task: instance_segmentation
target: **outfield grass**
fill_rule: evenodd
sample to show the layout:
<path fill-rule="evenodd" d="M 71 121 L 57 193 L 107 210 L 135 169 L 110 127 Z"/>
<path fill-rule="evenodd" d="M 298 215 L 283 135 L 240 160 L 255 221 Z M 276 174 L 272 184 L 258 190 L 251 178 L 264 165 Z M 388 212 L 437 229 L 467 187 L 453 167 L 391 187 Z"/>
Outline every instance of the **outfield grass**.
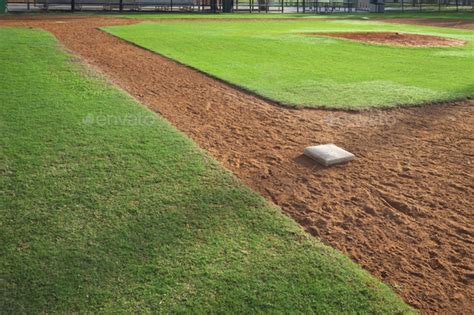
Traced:
<path fill-rule="evenodd" d="M 340 13 L 322 14 L 300 13 L 220 13 L 216 14 L 202 13 L 147 13 L 139 12 L 135 13 L 113 14 L 106 14 L 104 15 L 131 18 L 148 18 L 171 19 L 180 18 L 187 19 L 200 18 L 221 19 L 226 18 L 237 19 L 241 18 L 252 19 L 290 18 L 303 18 L 315 19 L 321 18 L 325 19 L 330 18 L 356 19 L 363 18 L 375 19 L 386 18 L 439 18 L 462 19 L 474 19 L 474 12 L 468 12 L 401 12 L 389 13 L 387 12 L 383 14 L 363 12 L 353 13 Z"/>
<path fill-rule="evenodd" d="M 308 14 L 296 13 L 287 13 L 283 14 L 279 13 L 146 13 L 139 12 L 135 13 L 111 14 L 105 14 L 109 16 L 111 15 L 119 17 L 130 18 L 136 18 L 140 19 L 145 18 L 170 19 L 197 19 L 201 18 L 210 19 L 261 19 L 284 18 L 325 18 L 332 17 L 336 18 L 338 16 L 336 15 Z"/>
<path fill-rule="evenodd" d="M 341 39 L 301 35 L 305 32 L 368 31 L 387 31 L 416 33 L 450 37 L 472 41 L 474 37 L 473 31 L 350 20 L 299 20 L 294 21 L 269 21 L 203 22 L 184 23 L 176 22 L 147 22 L 133 25 L 106 27 L 108 32 L 127 40 L 271 99 L 290 105 L 314 107 L 359 108 L 405 105 L 464 98 L 474 94 L 472 75 L 474 71 L 474 43 L 461 47 L 426 48 L 400 47 L 370 44 Z"/>
<path fill-rule="evenodd" d="M 321 244 L 304 232 L 277 208 L 243 185 L 168 123 L 98 77 L 92 77 L 65 53 L 57 49 L 57 43 L 51 35 L 42 31 L 23 28 L 0 28 L 1 123 L 0 184 L 2 188 L 0 219 L 0 307 L 2 313 L 100 313 L 185 312 L 245 312 L 391 313 L 411 311 L 391 290 L 336 251 Z"/>

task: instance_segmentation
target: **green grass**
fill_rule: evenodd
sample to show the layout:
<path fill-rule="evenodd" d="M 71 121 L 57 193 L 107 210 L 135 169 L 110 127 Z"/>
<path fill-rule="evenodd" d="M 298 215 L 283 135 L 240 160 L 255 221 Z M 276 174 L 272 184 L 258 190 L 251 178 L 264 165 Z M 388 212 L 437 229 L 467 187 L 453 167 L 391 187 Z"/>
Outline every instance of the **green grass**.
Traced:
<path fill-rule="evenodd" d="M 271 99 L 290 105 L 314 107 L 359 108 L 405 105 L 464 98 L 474 95 L 474 83 L 471 76 L 474 71 L 474 45 L 471 41 L 464 47 L 415 48 L 368 44 L 349 40 L 300 35 L 307 32 L 370 31 L 387 31 L 416 33 L 450 37 L 472 41 L 474 37 L 473 31 L 350 20 L 333 20 L 329 21 L 307 20 L 276 21 L 196 22 L 191 23 L 163 22 L 158 23 L 148 22 L 133 25 L 106 27 L 106 31 L 127 40 Z"/>
<path fill-rule="evenodd" d="M 474 11 L 460 12 L 418 12 L 386 12 L 382 14 L 376 13 L 368 13 L 364 12 L 356 13 L 337 13 L 333 15 L 342 18 L 354 18 L 367 17 L 371 19 L 396 18 L 434 18 L 457 19 L 474 19 Z M 393 7 L 394 3 L 386 5 L 386 7 Z"/>
<path fill-rule="evenodd" d="M 390 289 L 339 253 L 307 235 L 280 210 L 243 185 L 168 123 L 95 75 L 89 74 L 57 46 L 57 42 L 47 32 L 23 28 L 0 28 L 1 121 L 0 180 L 1 193 L 0 206 L 0 308 L 2 313 L 95 313 L 190 312 L 203 313 L 298 312 L 407 313 L 412 311 Z"/>
<path fill-rule="evenodd" d="M 335 18 L 350 19 L 367 18 L 371 19 L 390 18 L 441 18 L 464 19 L 474 19 L 474 12 L 401 12 L 380 14 L 363 12 L 355 13 L 337 13 L 327 14 L 295 13 L 221 13 L 217 14 L 201 13 L 144 13 L 140 12 L 136 13 L 112 14 L 104 14 L 108 16 L 112 16 L 130 18 L 152 18 L 167 19 L 182 18 L 186 19 L 201 18 L 206 18 L 217 19 L 228 18 L 237 19 L 241 18 L 250 19 L 292 18 L 312 19 L 316 18 Z"/>
<path fill-rule="evenodd" d="M 145 12 L 126 12 L 122 13 L 112 12 L 84 12 L 75 12 L 73 16 L 104 16 L 143 19 L 141 18 L 151 19 L 149 18 L 166 19 L 194 19 L 198 18 L 215 19 L 263 19 L 282 18 L 321 19 L 333 18 L 344 19 L 362 19 L 405 18 L 438 18 L 461 19 L 474 19 L 474 11 L 446 12 L 392 12 L 388 12 L 381 14 L 376 13 L 360 12 L 352 13 L 336 12 L 329 14 L 299 13 L 247 13 L 243 12 L 227 13 L 202 13 L 198 12 L 194 13 L 173 13 L 153 12 L 149 13 Z M 49 12 L 29 12 L 21 13 L 22 16 L 64 16 L 65 12 L 57 12 L 51 11 Z M 19 15 L 16 13 L 7 13 L 4 15 Z M 388 5 L 394 7 L 395 4 Z"/>
<path fill-rule="evenodd" d="M 461 19 L 474 19 L 474 11 L 448 12 L 397 12 L 380 14 L 364 12 L 350 13 L 337 12 L 329 14 L 299 13 L 244 13 L 240 12 L 232 13 L 202 13 L 198 12 L 194 13 L 173 13 L 153 12 L 149 13 L 145 12 L 127 12 L 123 13 L 111 12 L 75 12 L 73 16 L 95 16 L 118 17 L 136 19 L 198 19 L 202 18 L 209 19 L 266 19 L 283 18 L 320 19 L 372 19 L 395 18 L 438 18 Z M 27 12 L 20 14 L 23 16 L 64 16 L 65 12 L 52 12 Z M 3 15 L 19 15 L 16 13 L 7 13 Z"/>
<path fill-rule="evenodd" d="M 215 14 L 209 13 L 125 13 L 121 14 L 104 14 L 110 16 L 114 16 L 128 18 L 135 18 L 139 19 L 144 18 L 171 19 L 194 19 L 198 18 L 215 19 L 261 19 L 284 18 L 327 18 L 332 16 L 337 17 L 336 15 L 307 14 L 297 13 L 287 13 L 283 14 L 279 13 L 219 13 Z"/>

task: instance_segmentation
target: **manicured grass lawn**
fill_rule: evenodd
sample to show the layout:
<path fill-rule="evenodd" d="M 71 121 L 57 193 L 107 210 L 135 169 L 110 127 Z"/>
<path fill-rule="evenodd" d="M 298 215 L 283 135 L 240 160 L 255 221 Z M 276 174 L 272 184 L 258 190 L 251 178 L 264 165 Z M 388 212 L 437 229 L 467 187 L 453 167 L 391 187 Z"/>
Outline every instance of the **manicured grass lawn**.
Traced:
<path fill-rule="evenodd" d="M 437 5 L 431 6 L 432 12 L 428 11 L 428 6 L 422 6 L 427 11 L 423 12 L 417 12 L 418 9 L 416 9 L 412 12 L 386 12 L 382 14 L 374 13 L 370 13 L 366 16 L 373 18 L 436 18 L 459 19 L 474 19 L 474 11 L 470 10 L 469 6 L 459 7 L 460 12 L 456 12 L 455 6 L 443 7 L 442 8 L 445 12 L 440 12 L 436 12 L 438 8 Z M 396 5 L 392 3 L 387 7 L 397 7 Z M 401 8 L 401 6 L 399 3 L 398 7 Z M 450 10 L 452 12 L 446 12 Z M 364 15 L 364 13 L 360 13 L 360 14 Z"/>
<path fill-rule="evenodd" d="M 304 232 L 277 208 L 243 185 L 168 123 L 98 77 L 92 76 L 65 53 L 57 49 L 57 43 L 51 35 L 42 31 L 23 28 L 0 28 L 1 125 L 0 182 L 1 187 L 0 236 L 0 308 L 5 314 L 34 313 L 76 313 L 209 312 L 301 312 L 334 313 L 338 312 L 379 313 L 411 312 L 409 308 L 388 288 L 336 251 L 321 244 Z"/>
<path fill-rule="evenodd" d="M 283 18 L 320 18 L 337 17 L 337 15 L 306 14 L 298 13 L 287 13 L 283 14 L 279 13 L 218 13 L 214 14 L 206 13 L 140 13 L 126 13 L 117 15 L 112 13 L 112 16 L 116 16 L 128 18 L 151 18 L 176 19 L 174 18 L 182 19 L 180 18 L 187 19 L 199 18 L 214 19 L 237 19 L 241 18 L 250 19 L 260 19 Z"/>
<path fill-rule="evenodd" d="M 402 47 L 370 44 L 341 39 L 301 35 L 308 32 L 386 31 L 416 33 L 450 37 L 472 41 L 474 37 L 473 31 L 350 20 L 335 20 L 327 21 L 302 19 L 295 21 L 261 21 L 211 22 L 147 22 L 135 25 L 106 27 L 108 32 L 210 74 L 284 104 L 313 107 L 324 106 L 336 108 L 362 108 L 403 105 L 464 98 L 474 94 L 472 75 L 474 71 L 474 44 L 470 42 L 465 46 L 436 48 Z"/>
<path fill-rule="evenodd" d="M 378 18 L 433 18 L 442 18 L 465 19 L 474 19 L 474 12 L 468 12 L 401 12 L 380 14 L 363 12 L 355 13 L 337 13 L 327 14 L 295 13 L 221 13 L 217 14 L 201 13 L 143 13 L 143 12 L 119 14 L 105 14 L 107 15 L 124 17 L 129 18 L 184 18 L 188 19 L 197 18 L 211 18 L 215 19 L 230 18 L 249 18 L 253 19 L 290 18 L 345 18 Z"/>

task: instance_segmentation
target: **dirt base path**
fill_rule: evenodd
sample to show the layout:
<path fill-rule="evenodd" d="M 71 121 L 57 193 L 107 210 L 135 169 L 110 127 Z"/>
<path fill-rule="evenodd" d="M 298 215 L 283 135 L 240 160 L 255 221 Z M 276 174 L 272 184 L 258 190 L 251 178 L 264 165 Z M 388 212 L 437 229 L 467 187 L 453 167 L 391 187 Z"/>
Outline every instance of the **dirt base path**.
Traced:
<path fill-rule="evenodd" d="M 142 102 L 165 117 L 187 134 L 247 184 L 280 206 L 309 232 L 345 253 L 374 275 L 392 286 L 409 303 L 427 313 L 438 312 L 467 313 L 473 309 L 474 195 L 474 101 L 393 110 L 352 113 L 342 111 L 296 110 L 277 107 L 151 52 L 136 47 L 96 29 L 105 25 L 135 23 L 139 21 L 105 18 L 74 19 L 62 24 L 63 18 L 56 21 L 0 21 L 0 25 L 30 25 L 51 31 L 66 47 L 103 72 L 114 82 Z M 304 146 L 322 143 L 335 143 L 356 154 L 356 160 L 350 164 L 324 169 L 301 155 Z"/>

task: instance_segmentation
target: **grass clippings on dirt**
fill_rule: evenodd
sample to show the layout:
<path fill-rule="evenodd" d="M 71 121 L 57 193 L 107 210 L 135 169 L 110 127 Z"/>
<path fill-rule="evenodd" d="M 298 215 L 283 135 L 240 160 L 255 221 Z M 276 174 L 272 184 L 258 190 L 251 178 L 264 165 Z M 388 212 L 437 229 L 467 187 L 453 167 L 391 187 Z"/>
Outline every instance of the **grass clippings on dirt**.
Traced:
<path fill-rule="evenodd" d="M 46 32 L 24 28 L 4 28 L 0 29 L 0 50 L 2 86 L 0 96 L 1 110 L 1 184 L 2 190 L 0 220 L 0 308 L 4 313 L 171 312 L 234 312 L 403 313 L 412 311 L 390 289 L 339 253 L 308 236 L 291 220 L 278 209 L 244 186 L 168 123 L 138 104 L 124 93 L 108 85 L 101 79 L 88 76 L 73 61 L 70 56 L 58 49 L 56 40 Z"/>
<path fill-rule="evenodd" d="M 474 94 L 472 75 L 474 71 L 474 46 L 471 42 L 474 38 L 471 31 L 349 20 L 343 21 L 293 20 L 279 21 L 195 22 L 191 23 L 163 22 L 158 23 L 148 22 L 133 25 L 105 27 L 107 31 L 126 40 L 159 53 L 268 98 L 288 105 L 314 107 L 347 108 L 357 109 L 375 107 L 385 107 L 417 104 L 466 98 Z M 400 47 L 357 42 L 341 39 L 304 35 L 304 33 L 331 32 L 391 32 L 414 33 L 451 38 L 468 41 L 467 45 L 460 47 Z"/>

